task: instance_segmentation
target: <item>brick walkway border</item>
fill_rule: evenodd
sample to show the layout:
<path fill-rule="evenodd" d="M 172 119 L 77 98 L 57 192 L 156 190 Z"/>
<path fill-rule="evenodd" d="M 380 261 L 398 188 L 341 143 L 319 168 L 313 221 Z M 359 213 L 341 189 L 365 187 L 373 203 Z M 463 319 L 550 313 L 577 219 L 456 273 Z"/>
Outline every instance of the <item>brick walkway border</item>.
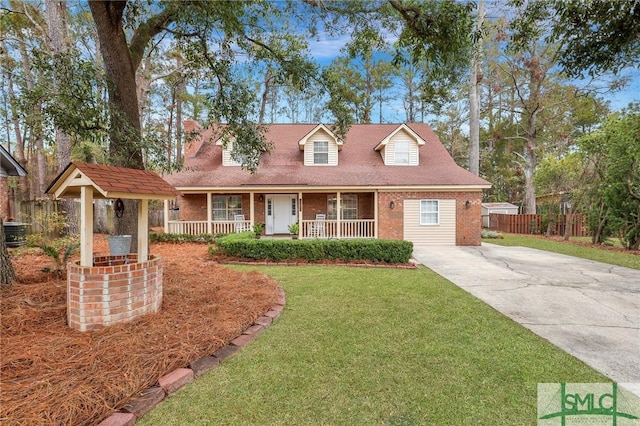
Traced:
<path fill-rule="evenodd" d="M 356 262 L 346 263 L 332 263 L 312 262 L 300 261 L 302 262 L 288 261 L 238 261 L 234 260 L 224 261 L 215 261 L 215 263 L 222 265 L 242 265 L 265 266 L 325 266 L 348 267 L 384 268 L 389 269 L 417 269 L 419 262 L 412 258 L 409 263 L 403 264 L 396 264 L 368 263 L 364 262 L 360 263 Z"/>
<path fill-rule="evenodd" d="M 275 319 L 279 317 L 283 310 L 286 302 L 286 297 L 283 289 L 278 285 L 277 292 L 278 297 L 275 305 L 271 307 L 268 311 L 228 344 L 211 354 L 191 362 L 187 368 L 179 368 L 159 378 L 157 385 L 144 391 L 140 395 L 127 403 L 120 411 L 113 414 L 100 422 L 98 426 L 130 426 L 135 424 L 136 420 L 153 409 L 168 396 L 172 394 L 188 383 L 216 367 L 222 362 L 252 342 L 270 326 Z"/>

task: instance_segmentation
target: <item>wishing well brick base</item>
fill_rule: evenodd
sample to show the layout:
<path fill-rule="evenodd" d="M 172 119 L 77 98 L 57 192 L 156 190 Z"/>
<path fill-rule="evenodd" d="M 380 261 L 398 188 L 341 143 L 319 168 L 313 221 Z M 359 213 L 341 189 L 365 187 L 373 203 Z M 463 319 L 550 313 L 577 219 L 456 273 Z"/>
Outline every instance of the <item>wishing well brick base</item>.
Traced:
<path fill-rule="evenodd" d="M 88 331 L 106 326 L 130 321 L 144 314 L 158 312 L 161 308 L 163 292 L 163 273 L 162 258 L 158 256 L 150 256 L 147 262 L 138 262 L 136 253 L 122 256 L 102 256 L 94 257 L 94 267 L 83 267 L 74 262 L 68 265 L 67 312 L 67 320 L 70 327 L 79 331 Z"/>

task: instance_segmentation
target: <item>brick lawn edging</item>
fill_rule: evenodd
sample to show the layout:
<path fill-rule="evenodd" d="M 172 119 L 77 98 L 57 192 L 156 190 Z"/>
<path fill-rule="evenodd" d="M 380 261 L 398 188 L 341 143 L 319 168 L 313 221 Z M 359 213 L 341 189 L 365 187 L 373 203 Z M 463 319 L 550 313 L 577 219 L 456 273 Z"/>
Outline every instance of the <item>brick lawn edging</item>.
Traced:
<path fill-rule="evenodd" d="M 362 262 L 362 263 L 355 262 L 349 263 L 324 263 L 320 262 L 294 261 L 276 261 L 256 260 L 252 261 L 236 260 L 213 261 L 217 264 L 236 265 L 269 266 L 329 266 L 352 267 L 382 268 L 391 269 L 417 269 L 419 262 L 411 258 L 408 264 L 380 264 Z"/>
<path fill-rule="evenodd" d="M 270 326 L 280 315 L 284 309 L 286 298 L 283 288 L 278 285 L 277 290 L 278 299 L 275 303 L 265 314 L 254 321 L 247 329 L 225 346 L 217 350 L 212 355 L 207 355 L 189 363 L 187 368 L 179 368 L 159 378 L 157 386 L 152 387 L 144 391 L 137 397 L 128 402 L 122 409 L 103 420 L 98 426 L 130 426 L 135 424 L 136 420 L 153 409 L 168 396 L 177 391 L 185 385 L 216 367 L 222 362 L 252 342 Z"/>

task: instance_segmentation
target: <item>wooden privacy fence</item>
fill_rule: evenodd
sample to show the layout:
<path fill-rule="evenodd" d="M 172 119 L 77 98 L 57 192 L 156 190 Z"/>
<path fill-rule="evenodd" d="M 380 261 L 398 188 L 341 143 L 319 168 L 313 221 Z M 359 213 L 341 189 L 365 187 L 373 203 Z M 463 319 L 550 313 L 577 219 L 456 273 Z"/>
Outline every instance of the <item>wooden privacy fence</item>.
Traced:
<path fill-rule="evenodd" d="M 60 221 L 64 221 L 62 203 L 60 200 L 38 200 L 36 201 L 21 201 L 17 202 L 17 221 L 28 224 L 27 229 L 27 234 L 43 234 L 50 238 L 56 238 L 61 236 L 62 227 L 57 225 Z M 149 227 L 162 227 L 164 224 L 164 210 L 149 210 Z M 105 208 L 105 212 L 104 217 L 106 222 L 104 225 L 109 230 L 113 230 L 113 208 L 109 205 L 97 208 Z M 76 202 L 76 213 L 77 221 L 80 222 L 80 203 Z M 94 232 L 104 232 L 105 230 L 97 228 L 99 223 L 95 221 Z M 170 211 L 170 219 L 177 215 L 177 212 Z M 97 205 L 93 204 L 95 210 Z"/>
<path fill-rule="evenodd" d="M 549 216 L 536 214 L 523 214 L 513 215 L 492 213 L 489 216 L 490 229 L 500 232 L 520 234 L 545 234 L 549 231 L 550 235 L 564 235 L 566 226 L 571 226 L 571 236 L 588 236 L 588 229 L 586 225 L 586 216 L 581 214 L 574 214 L 570 224 L 567 223 L 569 215 L 558 214 Z"/>

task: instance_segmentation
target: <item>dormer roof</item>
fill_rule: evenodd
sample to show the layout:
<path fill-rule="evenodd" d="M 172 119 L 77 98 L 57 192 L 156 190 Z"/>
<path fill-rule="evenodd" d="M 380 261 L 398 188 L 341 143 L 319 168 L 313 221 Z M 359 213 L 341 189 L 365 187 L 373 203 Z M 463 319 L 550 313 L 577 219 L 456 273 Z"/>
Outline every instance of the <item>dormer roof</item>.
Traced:
<path fill-rule="evenodd" d="M 319 131 L 323 130 L 331 137 L 338 147 L 338 151 L 342 150 L 343 142 L 333 131 L 326 126 L 324 124 L 320 123 L 312 129 L 298 141 L 299 149 L 304 150 L 305 145 L 309 139 L 311 137 Z"/>
<path fill-rule="evenodd" d="M 377 145 L 374 149 L 378 151 L 388 144 L 392 137 L 402 130 L 403 130 L 413 137 L 419 146 L 425 145 L 426 141 L 419 135 L 410 128 L 410 127 L 403 123 L 397 127 L 381 141 Z"/>

